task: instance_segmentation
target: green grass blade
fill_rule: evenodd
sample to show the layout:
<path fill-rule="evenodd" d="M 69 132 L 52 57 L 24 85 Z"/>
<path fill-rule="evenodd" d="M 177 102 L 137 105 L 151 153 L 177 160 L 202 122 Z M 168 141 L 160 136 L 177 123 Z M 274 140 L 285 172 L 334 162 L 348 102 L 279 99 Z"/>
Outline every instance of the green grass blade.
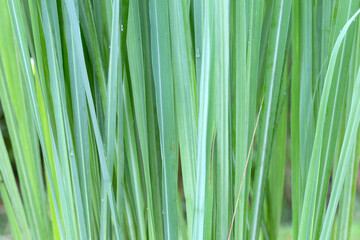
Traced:
<path fill-rule="evenodd" d="M 236 133 L 235 142 L 235 178 L 234 193 L 236 193 L 240 187 L 240 182 L 245 169 L 246 159 L 247 159 L 249 128 L 248 130 L 249 122 L 249 110 L 250 88 L 250 80 L 247 76 L 246 67 L 247 52 L 246 45 L 247 41 L 246 28 L 246 0 L 242 0 L 240 1 L 235 1 L 236 14 L 236 22 L 241 24 L 235 29 L 236 49 L 235 59 L 236 68 L 235 72 L 236 80 L 236 101 L 235 105 L 236 109 L 236 120 L 235 129 Z M 245 222 L 245 213 L 247 201 L 245 197 L 245 187 L 242 187 L 240 194 L 239 205 L 238 207 L 239 211 L 235 218 L 234 235 L 236 239 L 242 239 L 246 236 L 244 235 L 246 227 Z M 234 194 L 234 200 L 236 203 L 237 196 Z M 237 25 L 234 22 L 234 27 Z"/>
<path fill-rule="evenodd" d="M 118 224 L 118 217 L 115 210 L 115 207 L 113 191 L 111 187 L 110 175 L 105 158 L 105 153 L 103 143 L 101 136 L 100 129 L 96 118 L 95 111 L 94 103 L 92 97 L 88 80 L 88 76 L 86 71 L 84 59 L 84 54 L 82 50 L 82 45 L 80 35 L 80 30 L 77 16 L 75 10 L 74 4 L 71 0 L 67 0 L 65 3 L 67 11 L 69 15 L 72 31 L 74 34 L 74 48 L 79 58 L 80 70 L 83 81 L 87 99 L 88 106 L 90 111 L 91 120 L 99 153 L 100 164 L 101 168 L 102 175 L 105 182 L 108 198 L 110 203 L 110 207 L 115 229 L 116 237 L 119 238 L 121 233 Z"/>
<path fill-rule="evenodd" d="M 211 220 L 211 216 L 205 219 L 206 211 L 207 209 L 211 214 L 212 210 L 212 194 L 209 194 L 210 198 L 210 204 L 211 207 L 207 208 L 206 200 L 209 198 L 206 198 L 207 164 L 209 157 L 207 150 L 207 143 L 209 142 L 208 138 L 213 138 L 214 135 L 210 136 L 209 135 L 208 127 L 215 124 L 210 123 L 210 116 L 211 110 L 210 105 L 211 101 L 210 94 L 213 93 L 210 88 L 212 80 L 214 79 L 211 75 L 212 49 L 211 51 L 211 36 L 213 31 L 212 26 L 212 16 L 211 11 L 213 4 L 212 0 L 204 3 L 204 32 L 202 46 L 202 51 L 203 55 L 202 59 L 200 79 L 198 80 L 200 85 L 199 90 L 199 107 L 198 130 L 197 152 L 196 173 L 196 182 L 195 201 L 193 234 L 191 239 L 203 239 L 206 233 L 210 234 L 211 231 L 205 231 L 206 224 L 206 220 Z M 213 173 L 209 172 L 209 177 L 211 177 Z M 209 164 L 211 167 L 212 163 Z"/>
<path fill-rule="evenodd" d="M 151 66 L 145 66 L 143 55 L 148 54 L 147 45 L 150 44 L 144 40 L 147 40 L 146 29 L 142 28 L 145 23 L 146 18 L 145 13 L 142 13 L 143 8 L 147 9 L 147 5 L 141 5 L 139 1 L 130 1 L 129 6 L 129 12 L 127 42 L 128 57 L 131 82 L 133 97 L 132 99 L 134 104 L 135 118 L 139 137 L 141 154 L 144 172 L 146 191 L 146 204 L 148 223 L 149 239 L 155 239 L 156 235 L 154 229 L 155 225 L 154 221 L 153 202 L 150 177 L 149 156 L 148 142 L 147 115 L 146 109 L 145 74 L 150 70 L 145 68 Z M 141 19 L 145 17 L 145 20 Z"/>
<path fill-rule="evenodd" d="M 203 23 L 204 21 L 204 15 L 206 14 L 205 5 L 202 0 L 194 0 L 192 1 L 193 7 L 193 16 L 194 20 L 193 20 L 195 39 L 195 58 L 196 75 L 197 85 L 200 85 L 201 72 L 202 64 L 202 55 L 204 54 L 202 45 L 203 43 L 203 35 L 205 30 L 204 30 L 207 26 Z"/>
<path fill-rule="evenodd" d="M 62 203 L 67 212 L 68 217 L 66 223 L 68 226 L 68 233 L 71 237 L 75 237 L 80 232 L 80 239 L 86 239 L 86 234 L 83 211 L 82 210 L 82 200 L 77 197 L 80 195 L 73 195 L 77 192 L 72 193 L 71 185 L 78 181 L 77 176 L 70 174 L 70 164 L 72 169 L 74 169 L 71 163 L 70 155 L 75 155 L 71 151 L 72 147 L 72 143 L 69 142 L 71 137 L 68 133 L 67 129 L 68 120 L 66 110 L 64 108 L 65 104 L 64 87 L 63 82 L 59 80 L 63 77 L 62 68 L 60 64 L 59 52 L 56 52 L 57 35 L 52 33 L 51 29 L 52 29 L 50 17 L 47 4 L 45 0 L 42 0 L 42 7 L 44 31 L 49 68 L 51 88 L 51 97 L 52 97 L 55 121 L 55 131 L 60 163 L 61 163 L 61 169 L 63 176 L 64 191 L 65 197 L 67 201 Z M 50 4 L 51 12 L 55 11 Z"/>
<path fill-rule="evenodd" d="M 87 235 L 91 240 L 91 216 L 92 212 L 91 205 L 90 178 L 90 168 L 88 167 L 90 163 L 89 158 L 89 153 L 88 124 L 88 119 L 86 101 L 85 94 L 79 74 L 77 71 L 77 58 L 74 54 L 73 46 L 71 41 L 72 37 L 70 30 L 69 29 L 68 42 L 69 55 L 72 54 L 70 58 L 69 65 L 70 70 L 71 74 L 71 91 L 73 111 L 74 121 L 75 150 L 77 159 L 78 161 L 79 177 L 81 193 L 84 209 L 84 217 Z"/>
<path fill-rule="evenodd" d="M 124 137 L 123 105 L 123 101 L 122 86 L 123 86 L 122 79 L 122 71 L 122 69 L 118 75 L 118 79 L 117 110 L 117 144 L 116 148 L 117 152 L 116 171 L 116 177 L 117 185 L 116 194 L 117 208 L 119 219 L 119 225 L 125 236 L 124 219 L 125 212 L 124 208 L 125 202 L 124 198 L 125 192 L 125 181 L 124 177 L 125 165 Z M 119 68 L 121 69 L 121 58 L 120 56 L 119 63 Z"/>
<path fill-rule="evenodd" d="M 35 96 L 36 94 L 34 89 L 33 76 L 30 69 L 30 60 L 29 53 L 24 49 L 27 49 L 26 38 L 24 34 L 25 33 L 23 23 L 19 2 L 8 2 L 9 11 L 10 15 L 17 46 L 19 49 L 19 57 L 23 72 L 25 80 L 25 88 L 28 95 L 29 96 L 31 112 L 33 113 L 34 121 L 35 126 L 38 133 L 39 138 L 41 146 L 45 153 L 45 165 L 46 173 L 51 177 L 50 167 L 46 153 L 45 142 L 43 136 L 43 132 L 41 126 L 38 109 L 38 105 Z M 57 202 L 55 200 L 53 201 L 56 214 L 57 221 L 60 222 L 59 210 Z M 49 178 L 49 183 L 50 189 L 52 194 L 55 194 L 54 185 L 52 178 Z M 64 236 L 62 225 L 59 224 L 60 232 L 61 235 Z"/>
<path fill-rule="evenodd" d="M 264 2 L 260 0 L 247 0 L 246 6 L 247 10 L 250 14 L 247 14 L 246 19 L 247 27 L 248 31 L 247 54 L 247 70 L 246 70 L 248 81 L 250 81 L 249 119 L 249 132 L 253 132 L 256 119 L 256 115 L 257 99 L 258 76 L 260 61 L 260 46 L 262 26 L 263 16 L 262 16 L 264 8 Z M 246 192 L 248 192 L 250 184 L 250 176 L 249 174 L 246 180 Z M 249 144 L 251 140 L 251 136 L 249 136 L 248 142 Z M 251 156 L 249 166 L 252 166 L 251 161 L 252 157 Z M 249 193 L 246 193 L 245 199 Z"/>
<path fill-rule="evenodd" d="M 301 75 L 300 79 L 299 118 L 299 129 L 307 129 L 307 131 L 299 131 L 299 145 L 300 149 L 299 153 L 300 163 L 300 192 L 302 197 L 305 190 L 306 181 L 310 162 L 312 144 L 314 136 L 314 116 L 313 101 L 312 97 L 313 93 L 312 81 L 313 77 L 313 65 L 315 65 L 313 58 L 315 52 L 313 49 L 313 19 L 312 8 L 313 4 L 309 1 L 301 1 L 301 35 L 300 39 L 301 57 L 300 70 Z"/>
<path fill-rule="evenodd" d="M 260 0 L 246 0 L 246 8 L 248 13 L 250 13 L 246 15 L 246 22 L 248 31 L 247 36 L 247 61 L 246 68 L 247 78 L 250 82 L 249 111 L 249 132 L 254 132 L 254 128 L 256 120 L 256 114 L 257 108 L 259 104 L 257 98 L 257 91 L 259 79 L 259 75 L 258 75 L 260 63 L 261 36 L 262 28 L 264 6 L 264 2 Z M 247 174 L 245 180 L 245 199 L 248 199 L 251 191 L 251 175 Z M 249 159 L 249 168 L 253 166 L 252 162 L 256 155 L 252 154 Z M 245 233 L 245 238 L 248 239 L 248 230 Z M 251 141 L 251 136 L 249 136 L 248 143 L 249 145 Z M 248 205 L 247 210 L 249 216 L 250 210 Z"/>
<path fill-rule="evenodd" d="M 354 151 L 354 156 L 353 177 L 351 185 L 351 200 L 350 204 L 349 211 L 350 212 L 348 221 L 349 221 L 348 227 L 347 231 L 349 236 L 352 229 L 352 225 L 354 222 L 354 214 L 353 214 L 355 207 L 356 198 L 357 182 L 357 178 L 359 166 L 359 161 L 356 160 L 360 158 L 360 131 L 358 128 L 357 138 Z M 360 46 L 360 42 L 358 41 L 360 36 L 360 30 L 359 32 L 358 30 L 355 38 L 354 45 L 356 51 L 353 51 L 352 55 L 353 59 L 352 58 L 353 65 L 352 70 L 353 74 L 350 78 L 355 79 L 356 73 L 354 70 L 359 64 L 360 56 L 359 58 Z M 357 30 L 359 29 L 360 20 L 357 23 Z M 350 98 L 348 95 L 348 102 L 352 100 Z M 350 92 L 352 88 L 348 88 L 348 92 Z M 351 83 L 354 84 L 354 82 Z"/>
<path fill-rule="evenodd" d="M 14 230 L 18 228 L 18 235 L 22 235 L 25 239 L 31 239 L 29 223 L 25 214 L 25 209 L 22 202 L 19 191 L 18 191 L 14 175 L 3 137 L 1 130 L 0 133 L 0 156 L 1 154 L 0 163 L 0 169 L 2 184 L 1 182 L 0 191 L 8 216 L 11 211 L 16 221 L 16 227 L 13 227 L 13 223 L 11 226 L 13 230 L 13 234 L 15 235 Z M 5 90 L 5 86 L 3 84 L 4 78 L 3 69 L 1 65 L 0 70 L 0 86 L 3 92 Z M 6 102 L 2 97 L 2 104 L 6 104 Z M 0 92 L 1 96 L 5 95 L 1 92 Z"/>
<path fill-rule="evenodd" d="M 120 29 L 119 20 L 120 20 L 119 15 L 120 10 L 119 7 L 119 0 L 113 2 L 112 22 L 111 33 L 110 54 L 108 74 L 107 89 L 106 114 L 105 115 L 105 139 L 106 153 L 107 163 L 109 171 L 111 182 L 113 177 L 113 172 L 115 157 L 115 139 L 116 131 L 114 131 L 116 124 L 116 111 L 113 109 L 116 108 L 117 100 L 117 95 L 118 71 L 122 67 L 118 64 L 120 55 L 120 43 L 119 39 L 120 35 L 119 33 Z M 101 234 L 101 238 L 106 239 L 110 236 L 104 235 L 107 229 L 111 229 L 108 227 L 109 221 L 107 200 L 105 186 L 106 185 L 102 184 L 102 196 L 101 217 L 102 217 L 100 230 Z"/>
<path fill-rule="evenodd" d="M 165 239 L 176 239 L 178 235 L 177 216 L 177 188 L 176 184 L 177 180 L 177 148 L 175 126 L 175 119 L 173 83 L 173 77 L 171 60 L 170 41 L 169 35 L 170 31 L 169 26 L 168 5 L 167 1 L 152 0 L 150 3 L 150 21 L 153 70 L 156 96 L 157 116 L 159 128 L 161 156 L 162 162 L 162 191 L 164 219 L 164 227 Z"/>
<path fill-rule="evenodd" d="M 291 82 L 291 109 L 290 107 L 291 115 L 290 119 L 291 137 L 291 168 L 292 176 L 291 174 L 292 186 L 292 233 L 294 238 L 297 238 L 298 234 L 298 229 L 300 220 L 302 204 L 302 198 L 300 176 L 300 129 L 299 124 L 300 112 L 299 108 L 300 102 L 300 68 L 301 70 L 300 64 L 296 64 L 300 58 L 300 21 L 301 23 L 300 14 L 300 8 L 301 0 L 293 0 L 292 5 L 292 62 L 294 63 L 292 67 Z"/>
<path fill-rule="evenodd" d="M 328 208 L 325 215 L 323 227 L 321 232 L 320 239 L 328 239 L 331 232 L 331 227 L 334 220 L 335 213 L 339 200 L 342 189 L 345 179 L 346 174 L 349 169 L 352 157 L 351 156 L 356 141 L 357 131 L 359 126 L 360 120 L 360 68 L 357 75 L 352 99 L 351 108 L 349 115 L 345 132 L 344 141 L 341 150 L 339 161 L 339 165 L 336 172 L 331 195 Z M 347 29 L 346 29 L 360 12 L 359 9 L 346 24 L 340 35 L 345 33 Z"/>
<path fill-rule="evenodd" d="M 156 219 L 155 224 L 156 237 L 160 240 L 163 238 L 163 232 L 161 200 L 161 176 L 159 168 L 162 166 L 159 163 L 161 158 L 160 158 L 158 149 L 159 147 L 158 143 L 159 141 L 158 131 L 156 123 L 156 118 L 154 94 L 154 83 L 152 78 L 145 79 L 146 89 L 147 118 L 148 130 L 149 155 L 150 165 L 151 183 L 153 202 L 154 219 Z"/>
<path fill-rule="evenodd" d="M 278 104 L 278 98 L 281 81 L 281 77 L 284 59 L 287 36 L 290 16 L 291 2 L 282 0 L 277 1 L 275 0 L 274 3 L 274 12 L 270 31 L 269 54 L 267 62 L 268 70 L 265 75 L 264 113 L 261 124 L 260 140 L 259 145 L 259 150 L 255 174 L 251 212 L 250 221 L 250 226 L 249 239 L 257 239 L 259 231 L 261 220 L 262 205 L 264 200 L 264 193 L 265 181 L 268 173 L 270 149 L 273 139 L 273 130 L 275 118 L 276 108 Z"/>
<path fill-rule="evenodd" d="M 94 10 L 100 12 L 100 7 L 92 6 L 90 0 L 79 0 L 79 15 L 81 27 L 82 27 L 86 45 L 92 51 L 89 51 L 92 65 L 95 68 L 97 80 L 99 85 L 102 102 L 102 106 L 105 112 L 106 96 L 106 78 L 104 58 L 103 53 L 106 46 L 102 46 L 103 40 L 100 36 L 104 32 L 96 30 L 96 18 L 94 15 Z M 99 2 L 96 0 L 95 4 Z M 110 28 L 110 22 L 109 25 Z"/>
<path fill-rule="evenodd" d="M 23 190 L 22 196 L 28 217 L 28 221 L 34 235 L 41 237 L 41 230 L 45 232 L 49 231 L 47 228 L 48 221 L 44 219 L 46 202 L 44 202 L 45 198 L 44 186 L 41 177 L 41 173 L 39 168 L 40 164 L 34 150 L 36 146 L 32 141 L 33 134 L 31 130 L 32 124 L 31 113 L 27 112 L 26 96 L 23 90 L 17 87 L 23 82 L 18 71 L 19 67 L 18 59 L 13 57 L 13 53 L 17 51 L 13 40 L 7 41 L 5 36 L 14 34 L 12 33 L 10 19 L 5 1 L 2 5 L 1 13 L 5 24 L 0 34 L 0 72 L 0 83 L 1 87 L 0 96 L 8 129 L 13 147 L 13 151 L 15 158 L 15 163 L 18 169 L 19 175 L 19 184 Z"/>
<path fill-rule="evenodd" d="M 268 211 L 268 217 L 267 219 L 270 239 L 278 239 L 281 220 L 282 204 L 283 193 L 286 157 L 287 137 L 287 100 L 288 83 L 287 64 L 285 64 L 283 73 L 277 110 L 274 128 L 274 133 L 272 146 L 270 160 L 268 179 L 268 186 L 266 192 Z"/>
<path fill-rule="evenodd" d="M 197 151 L 196 147 L 197 139 L 196 112 L 195 98 L 193 86 L 194 80 L 189 68 L 188 62 L 191 62 L 191 57 L 187 53 L 185 23 L 183 6 L 181 1 L 171 0 L 169 5 L 172 54 L 172 60 L 174 75 L 175 103 L 175 113 L 180 147 L 182 174 L 185 195 L 188 237 L 192 237 L 192 233 L 194 214 L 195 177 L 195 168 Z"/>
<path fill-rule="evenodd" d="M 359 84 L 360 48 L 360 24 L 350 25 L 358 11 L 360 0 L 267 0 L 133 0 L 63 0 L 8 0 L 0 2 L 1 27 L 0 34 L 0 132 L 0 192 L 14 239 L 214 239 L 272 239 L 283 238 L 283 225 L 288 223 L 288 208 L 292 208 L 292 239 L 347 239 L 354 227 L 352 216 L 355 209 L 356 179 L 358 174 L 360 103 Z"/>
<path fill-rule="evenodd" d="M 354 37 L 354 31 L 355 25 L 348 30 L 348 32 L 345 37 L 344 42 L 339 57 L 339 61 L 337 65 L 335 65 L 335 70 L 334 74 L 336 77 L 335 81 L 332 86 L 330 92 L 330 96 L 327 111 L 331 114 L 327 114 L 324 127 L 330 129 L 330 131 L 324 131 L 324 137 L 325 141 L 323 142 L 321 158 L 321 165 L 323 170 L 320 173 L 320 188 L 318 192 L 318 201 L 317 210 L 315 221 L 315 237 L 318 238 L 320 233 L 321 225 L 319 222 L 322 221 L 328 188 L 328 184 L 330 177 L 331 168 L 334 151 L 340 123 L 340 118 L 343 107 L 344 107 L 346 84 L 342 84 L 342 80 L 346 78 L 349 72 L 349 65 L 350 57 L 348 57 L 351 53 Z M 344 25 L 355 11 L 355 6 L 358 6 L 359 2 L 357 1 L 350 1 L 348 2 L 343 2 L 344 9 L 342 10 L 348 13 L 341 19 L 337 18 L 337 24 Z M 342 14 L 338 13 L 338 17 Z"/>
<path fill-rule="evenodd" d="M 132 109 L 130 103 L 129 89 L 127 81 L 124 81 L 123 91 L 124 97 L 124 103 L 125 125 L 125 131 L 124 135 L 125 147 L 129 169 L 131 172 L 130 176 L 132 185 L 132 189 L 135 201 L 135 209 L 136 217 L 138 228 L 138 232 L 141 239 L 146 239 L 146 228 L 144 214 L 145 209 L 143 195 L 142 190 L 140 173 L 139 166 L 139 160 L 136 147 L 135 135 L 134 126 L 134 120 L 132 114 Z"/>
<path fill-rule="evenodd" d="M 336 58 L 340 48 L 340 46 L 350 25 L 358 14 L 360 13 L 360 9 L 350 18 L 341 31 L 332 51 L 324 84 L 323 92 L 321 98 L 317 122 L 316 126 L 316 130 L 310 164 L 309 169 L 312 169 L 308 174 L 305 191 L 304 199 L 308 201 L 304 201 L 299 230 L 299 234 L 298 239 L 304 239 L 311 238 L 312 230 L 307 227 L 312 227 L 313 221 L 314 216 L 315 194 L 317 190 L 319 171 L 319 167 L 320 163 L 319 159 L 320 155 L 322 141 L 322 137 L 324 129 L 325 116 L 326 108 L 328 101 L 331 84 L 335 66 Z"/>
<path fill-rule="evenodd" d="M 216 88 L 218 89 L 217 96 L 218 101 L 216 105 L 217 147 L 217 152 L 216 173 L 215 175 L 217 180 L 215 189 L 216 193 L 216 238 L 221 239 L 226 238 L 228 232 L 230 219 L 230 174 L 230 134 L 229 136 L 230 128 L 230 104 L 229 100 L 230 88 L 229 70 L 230 66 L 229 62 L 230 40 L 229 24 L 230 10 L 227 6 L 229 5 L 229 1 L 226 0 L 222 1 L 215 1 L 213 11 L 214 19 L 218 19 L 214 23 L 214 33 L 216 37 L 214 39 L 214 46 L 216 46 L 214 64 L 215 69 L 213 72 L 215 79 L 219 79 L 216 83 Z"/>
<path fill-rule="evenodd" d="M 127 225 L 129 230 L 128 231 L 128 235 L 129 239 L 136 239 L 137 234 L 136 236 L 135 228 L 134 226 L 135 226 L 133 218 L 133 215 L 130 202 L 129 202 L 130 200 L 128 198 L 128 191 L 126 191 L 124 201 L 125 199 L 125 204 L 126 220 Z"/>

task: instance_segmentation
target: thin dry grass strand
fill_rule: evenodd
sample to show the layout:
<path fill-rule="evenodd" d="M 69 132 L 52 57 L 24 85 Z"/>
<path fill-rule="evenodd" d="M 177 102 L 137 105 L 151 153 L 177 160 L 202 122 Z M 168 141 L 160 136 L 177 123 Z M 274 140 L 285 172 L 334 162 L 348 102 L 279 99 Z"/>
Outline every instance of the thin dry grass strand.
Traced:
<path fill-rule="evenodd" d="M 260 116 L 263 104 L 264 98 L 263 96 L 262 100 L 257 118 L 251 141 L 247 156 L 246 162 L 240 185 L 237 196 L 237 198 L 236 202 L 232 219 L 228 235 L 227 240 L 231 239 L 230 238 L 231 233 L 233 225 L 235 218 L 237 208 L 239 200 L 241 189 L 243 181 L 246 171 L 248 163 L 249 158 L 251 151 L 254 139 Z"/>

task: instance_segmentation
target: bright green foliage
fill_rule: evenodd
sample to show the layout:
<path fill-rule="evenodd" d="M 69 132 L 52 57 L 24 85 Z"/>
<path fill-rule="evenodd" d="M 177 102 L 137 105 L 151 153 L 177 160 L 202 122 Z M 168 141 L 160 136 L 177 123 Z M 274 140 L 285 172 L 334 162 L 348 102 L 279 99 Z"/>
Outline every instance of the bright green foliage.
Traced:
<path fill-rule="evenodd" d="M 286 166 L 291 164 L 292 227 L 294 239 L 349 239 L 353 213 L 360 154 L 360 40 L 360 0 L 109 0 L 2 0 L 0 5 L 0 193 L 14 239 L 227 239 L 278 239 L 283 205 Z"/>

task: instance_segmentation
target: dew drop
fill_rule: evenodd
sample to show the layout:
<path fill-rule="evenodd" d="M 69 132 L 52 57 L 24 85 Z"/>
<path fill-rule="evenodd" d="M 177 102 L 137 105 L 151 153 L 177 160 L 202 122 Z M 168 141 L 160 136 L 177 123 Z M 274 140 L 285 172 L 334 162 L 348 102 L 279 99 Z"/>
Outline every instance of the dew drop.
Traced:
<path fill-rule="evenodd" d="M 196 48 L 196 58 L 200 58 L 200 52 L 199 48 Z"/>
<path fill-rule="evenodd" d="M 124 31 L 124 27 L 121 23 L 121 31 Z"/>

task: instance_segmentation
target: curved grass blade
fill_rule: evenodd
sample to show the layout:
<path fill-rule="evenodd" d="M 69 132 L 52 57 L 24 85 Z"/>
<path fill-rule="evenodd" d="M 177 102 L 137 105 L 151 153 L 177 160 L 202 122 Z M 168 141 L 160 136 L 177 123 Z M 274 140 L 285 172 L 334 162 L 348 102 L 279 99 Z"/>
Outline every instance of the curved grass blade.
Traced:
<path fill-rule="evenodd" d="M 355 144 L 360 121 L 360 69 L 359 67 L 354 88 L 353 95 L 352 99 L 351 108 L 348 119 L 344 138 L 337 169 L 334 180 L 333 186 L 330 197 L 328 208 L 325 215 L 324 222 L 320 237 L 321 240 L 325 239 L 329 239 L 331 231 L 331 227 L 333 224 L 335 214 L 342 190 L 346 175 L 349 169 L 352 158 L 351 155 L 352 155 Z M 343 29 L 338 39 L 339 39 L 342 33 L 346 32 L 347 28 L 344 28 L 349 26 L 354 18 L 360 13 L 360 8 L 347 23 Z"/>
<path fill-rule="evenodd" d="M 316 126 L 316 130 L 310 164 L 309 169 L 311 169 L 308 174 L 305 191 L 304 199 L 308 200 L 304 202 L 301 217 L 298 239 L 311 239 L 312 232 L 311 231 L 313 222 L 314 214 L 315 197 L 318 185 L 319 169 L 320 165 L 319 156 L 320 158 L 321 145 L 323 140 L 322 137 L 324 129 L 326 106 L 327 106 L 332 79 L 335 67 L 336 59 L 338 53 L 342 42 L 348 29 L 355 18 L 360 12 L 359 9 L 347 22 L 341 31 L 336 41 L 330 58 L 328 67 L 324 83 L 324 86 L 321 98 L 317 122 Z M 311 229 L 308 229 L 309 226 Z"/>
<path fill-rule="evenodd" d="M 344 108 L 346 84 L 343 84 L 343 80 L 346 79 L 349 73 L 349 67 L 350 57 L 347 57 L 351 54 L 354 37 L 355 26 L 351 26 L 344 39 L 344 43 L 341 48 L 338 62 L 335 66 L 334 75 L 336 77 L 330 89 L 330 97 L 328 101 L 327 111 L 328 113 L 325 118 L 325 128 L 330 130 L 324 132 L 321 157 L 321 168 L 319 177 L 320 187 L 317 193 L 317 200 L 315 222 L 315 238 L 319 238 L 325 208 L 328 189 L 328 183 L 330 179 L 332 164 L 333 166 L 334 153 L 336 141 L 338 139 L 342 109 Z M 336 26 L 343 26 L 355 11 L 359 3 L 358 0 L 342 1 L 342 11 L 337 13 Z"/>

